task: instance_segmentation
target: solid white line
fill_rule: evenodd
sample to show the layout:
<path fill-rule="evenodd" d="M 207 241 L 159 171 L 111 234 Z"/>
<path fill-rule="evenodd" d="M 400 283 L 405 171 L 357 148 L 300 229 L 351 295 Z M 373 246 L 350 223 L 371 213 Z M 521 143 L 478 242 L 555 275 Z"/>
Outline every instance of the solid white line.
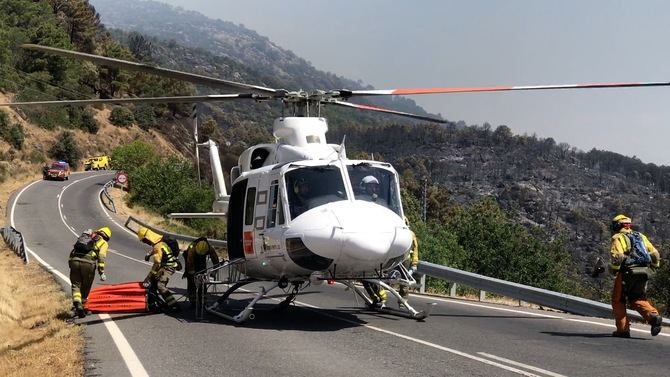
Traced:
<path fill-rule="evenodd" d="M 118 349 L 126 366 L 133 377 L 147 377 L 149 376 L 142 364 L 118 326 L 113 322 L 108 314 L 101 314 L 99 315 Z M 54 268 L 46 262 L 27 246 L 27 243 L 24 236 L 24 242 L 26 250 L 41 264 L 49 271 L 53 273 L 64 281 L 69 285 L 71 285 L 69 278 L 64 274 Z M 10 222 L 12 227 L 14 227 L 14 218 L 15 206 L 23 192 L 28 188 L 40 181 L 35 181 L 22 189 L 17 195 L 13 203 L 10 213 Z M 76 235 L 72 228 L 63 220 L 64 224 Z M 78 180 L 67 186 L 61 192 L 62 195 L 66 188 L 81 180 Z M 61 207 L 58 208 L 62 219 L 63 219 Z M 59 206 L 60 204 L 60 196 L 59 198 Z"/>
<path fill-rule="evenodd" d="M 546 374 L 546 375 L 554 377 L 567 377 L 567 376 L 553 372 L 526 364 L 518 362 L 508 359 L 497 356 L 483 352 L 478 352 L 479 356 L 480 355 L 516 366 L 520 367 L 540 373 Z"/>
<path fill-rule="evenodd" d="M 467 306 L 471 306 L 483 308 L 500 311 L 509 312 L 531 316 L 553 319 L 557 319 L 567 321 L 594 325 L 611 328 L 616 328 L 616 326 L 609 323 L 605 323 L 589 320 L 574 318 L 570 318 L 553 315 L 531 312 L 488 305 L 472 302 L 462 301 L 462 300 L 420 295 L 411 294 L 412 297 L 421 298 L 421 299 L 439 301 Z M 631 327 L 631 331 L 642 333 L 649 333 L 649 329 L 640 329 Z M 670 334 L 660 333 L 659 336 L 670 337 Z"/>
<path fill-rule="evenodd" d="M 132 376 L 139 377 L 149 376 L 138 357 L 127 340 L 109 314 L 99 314 L 99 316 L 102 320 L 111 336 Z"/>
<path fill-rule="evenodd" d="M 451 348 L 446 347 L 433 343 L 419 339 L 366 324 L 346 319 L 321 311 L 317 311 L 316 313 L 335 319 L 359 326 L 362 326 L 375 331 L 407 340 L 433 348 L 460 356 L 512 372 L 525 376 L 536 377 L 542 377 L 535 374 L 486 359 Z M 298 301 L 293 302 L 308 309 L 322 309 L 320 307 Z"/>

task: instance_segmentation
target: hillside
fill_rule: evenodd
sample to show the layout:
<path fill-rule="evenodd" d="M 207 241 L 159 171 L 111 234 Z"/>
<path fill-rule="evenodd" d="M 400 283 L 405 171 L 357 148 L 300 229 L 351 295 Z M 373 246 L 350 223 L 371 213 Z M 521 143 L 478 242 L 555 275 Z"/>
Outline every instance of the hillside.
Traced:
<path fill-rule="evenodd" d="M 246 68 L 258 73 L 257 80 L 245 82 L 290 90 L 341 89 L 372 89 L 369 85 L 339 76 L 335 73 L 320 71 L 304 59 L 274 43 L 270 39 L 244 27 L 227 21 L 211 19 L 197 12 L 176 8 L 166 4 L 154 1 L 120 0 L 94 0 L 90 2 L 100 14 L 102 23 L 107 27 L 137 32 L 192 48 L 199 48 L 215 56 L 227 58 Z M 426 111 L 409 99 L 399 97 L 373 100 L 375 105 L 418 114 L 427 115 Z M 190 67 L 200 67 L 198 64 Z"/>
<path fill-rule="evenodd" d="M 497 230 L 514 230 L 503 235 L 518 237 L 516 246 L 537 250 L 542 259 L 568 251 L 585 285 L 597 284 L 586 275 L 589 264 L 597 256 L 607 255 L 609 218 L 621 211 L 633 217 L 636 224 L 667 255 L 670 228 L 665 222 L 670 205 L 670 169 L 605 151 L 581 152 L 566 144 L 525 135 L 513 135 L 508 127 L 480 127 L 420 125 L 407 120 L 345 110 L 324 112 L 330 122 L 329 141 L 338 143 L 346 134 L 348 156 L 380 159 L 392 162 L 401 175 L 406 213 L 426 237 L 455 228 L 454 218 L 477 212 L 476 204 L 493 197 L 496 209 L 486 203 L 480 207 L 482 216 L 495 215 Z M 88 9 L 82 14 L 57 8 L 58 17 L 53 17 L 55 1 L 34 3 L 18 0 L 14 2 L 26 7 L 17 14 L 33 11 L 53 23 L 53 34 L 38 34 L 41 25 L 16 23 L 0 30 L 16 41 L 29 41 L 135 60 L 145 60 L 158 65 L 228 79 L 278 87 L 297 88 L 304 86 L 348 87 L 354 82 L 318 71 L 308 63 L 245 28 L 152 2 L 122 2 L 111 11 L 124 21 L 124 14 L 143 29 L 175 33 L 171 41 L 127 31 L 105 29 L 86 2 L 77 2 Z M 22 148 L 1 143 L 4 174 L 27 161 L 35 164 L 24 168 L 32 169 L 50 157 L 48 150 L 62 130 L 72 130 L 84 154 L 106 153 L 117 145 L 140 139 L 190 156 L 192 148 L 190 132 L 190 106 L 168 104 L 101 108 L 55 108 L 10 112 L 8 125 L 19 124 L 26 136 Z M 78 63 L 34 53 L 17 53 L 0 43 L 0 61 L 5 69 L 0 76 L 0 89 L 22 99 L 83 98 L 211 93 L 208 89 L 168 80 Z M 243 103 L 201 106 L 201 140 L 210 137 L 228 148 L 222 148 L 222 164 L 226 173 L 247 146 L 271 140 L 270 126 L 279 109 L 272 103 Z M 426 254 L 444 257 L 443 263 L 466 263 L 470 245 L 486 236 L 450 234 L 426 246 Z M 501 277 L 507 277 L 497 264 L 483 266 L 463 265 L 477 272 L 486 271 Z M 201 49 L 193 44 L 216 35 L 215 48 Z M 421 221 L 421 203 L 424 187 L 427 195 L 427 215 L 425 223 Z M 487 254 L 503 253 L 495 243 L 501 240 L 488 239 Z M 97 0 L 93 2 L 103 13 L 108 0 Z M 508 227 L 507 221 L 523 225 L 528 232 Z M 61 24 L 88 26 L 60 30 Z M 519 279 L 529 283 L 535 281 L 519 272 Z M 3 130 L 2 137 L 9 141 L 11 135 Z M 461 261 L 449 259 L 461 252 Z M 553 263 L 568 263 L 557 256 Z M 498 215 L 498 208 L 505 210 L 505 217 Z M 17 20 L 7 13 L 6 22 Z M 180 45 L 177 35 L 185 42 L 191 46 Z M 459 237 L 458 246 L 450 242 Z"/>

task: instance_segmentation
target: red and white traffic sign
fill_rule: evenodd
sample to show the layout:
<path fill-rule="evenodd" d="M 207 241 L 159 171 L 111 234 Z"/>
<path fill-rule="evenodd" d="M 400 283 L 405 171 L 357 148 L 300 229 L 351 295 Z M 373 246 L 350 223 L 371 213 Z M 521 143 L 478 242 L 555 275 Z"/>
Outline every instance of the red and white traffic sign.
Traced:
<path fill-rule="evenodd" d="M 125 186 L 127 184 L 128 180 L 128 176 L 126 172 L 118 172 L 116 176 L 116 182 L 117 184 Z"/>

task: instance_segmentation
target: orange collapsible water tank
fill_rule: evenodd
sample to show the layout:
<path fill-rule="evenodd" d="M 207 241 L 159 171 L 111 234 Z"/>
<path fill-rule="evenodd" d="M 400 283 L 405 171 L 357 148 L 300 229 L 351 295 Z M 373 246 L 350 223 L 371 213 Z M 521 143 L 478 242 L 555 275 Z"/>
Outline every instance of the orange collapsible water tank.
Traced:
<path fill-rule="evenodd" d="M 84 308 L 92 313 L 135 313 L 148 311 L 147 298 L 147 289 L 143 287 L 141 282 L 131 282 L 125 283 L 99 286 L 101 287 L 92 288 Z"/>

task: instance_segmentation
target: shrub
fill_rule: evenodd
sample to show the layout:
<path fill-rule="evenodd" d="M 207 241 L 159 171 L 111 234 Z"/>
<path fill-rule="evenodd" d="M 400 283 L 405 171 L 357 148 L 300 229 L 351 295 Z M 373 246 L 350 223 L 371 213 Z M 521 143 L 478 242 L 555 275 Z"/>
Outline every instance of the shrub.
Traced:
<path fill-rule="evenodd" d="M 143 166 L 152 160 L 156 158 L 156 152 L 152 146 L 139 140 L 136 140 L 129 144 L 119 146 L 113 149 L 111 159 L 112 157 L 112 168 L 116 170 L 124 170 L 130 173 L 135 169 Z"/>
<path fill-rule="evenodd" d="M 135 120 L 140 128 L 147 130 L 157 125 L 157 122 L 152 105 L 140 105 L 135 108 L 133 114 Z"/>
<path fill-rule="evenodd" d="M 127 108 L 118 106 L 113 108 L 111 112 L 109 120 L 113 124 L 117 126 L 129 126 L 133 124 L 135 120 L 134 117 L 133 112 Z"/>
<path fill-rule="evenodd" d="M 0 137 L 7 142 L 13 147 L 18 150 L 21 150 L 25 138 L 25 134 L 22 126 L 17 123 L 10 126 L 10 119 L 8 114 L 5 110 L 0 110 Z"/>
<path fill-rule="evenodd" d="M 59 135 L 58 139 L 49 150 L 49 154 L 53 159 L 66 161 L 73 167 L 77 166 L 81 158 L 82 154 L 74 138 L 74 134 L 70 131 L 64 131 Z"/>
<path fill-rule="evenodd" d="M 23 128 L 21 124 L 15 123 L 9 130 L 7 135 L 3 134 L 3 138 L 11 145 L 17 150 L 21 150 L 25 139 L 25 134 Z"/>

